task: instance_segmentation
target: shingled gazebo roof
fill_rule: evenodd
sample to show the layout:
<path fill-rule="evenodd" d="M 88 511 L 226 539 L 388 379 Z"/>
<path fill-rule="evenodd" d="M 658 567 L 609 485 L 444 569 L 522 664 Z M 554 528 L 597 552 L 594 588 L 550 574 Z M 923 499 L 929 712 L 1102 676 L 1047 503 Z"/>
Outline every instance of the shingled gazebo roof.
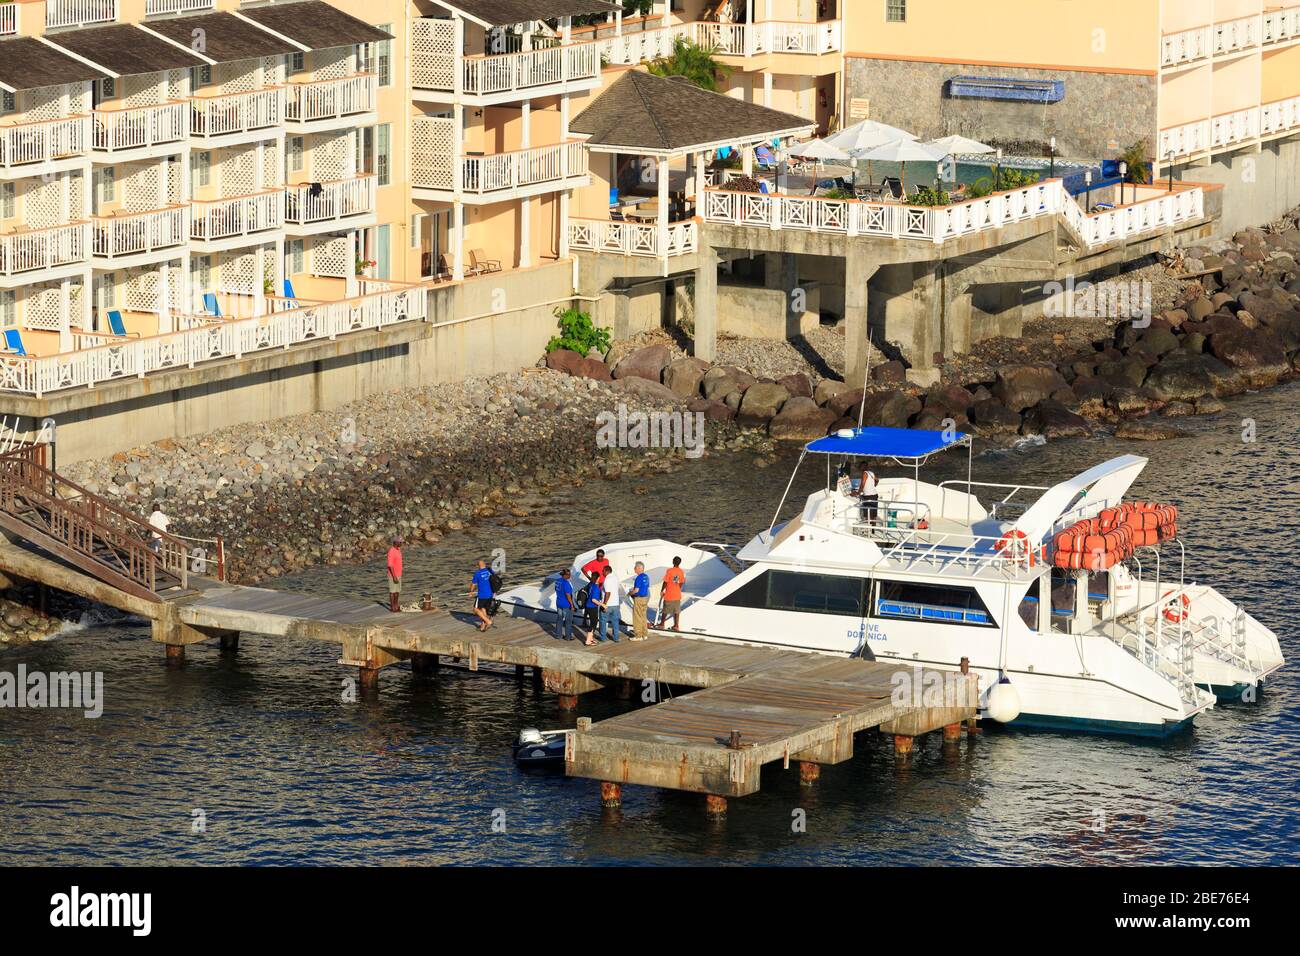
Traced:
<path fill-rule="evenodd" d="M 587 145 L 595 151 L 636 153 L 642 155 L 674 155 L 810 133 L 816 125 L 805 118 L 704 90 L 680 77 L 662 77 L 636 70 L 625 73 L 571 123 L 572 132 L 588 135 Z"/>

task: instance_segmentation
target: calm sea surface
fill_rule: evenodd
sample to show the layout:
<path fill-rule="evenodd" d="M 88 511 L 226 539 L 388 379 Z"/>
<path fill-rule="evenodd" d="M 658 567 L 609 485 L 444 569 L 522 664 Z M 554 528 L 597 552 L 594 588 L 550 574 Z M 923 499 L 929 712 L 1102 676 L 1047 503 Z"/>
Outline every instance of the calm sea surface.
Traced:
<path fill-rule="evenodd" d="M 621 811 L 601 811 L 596 782 L 515 769 L 509 746 L 521 726 L 562 727 L 554 699 L 526 681 L 446 670 L 428 686 L 414 686 L 404 667 L 385 671 L 378 700 L 344 703 L 336 647 L 244 636 L 238 656 L 222 657 L 210 645 L 191 647 L 185 667 L 169 668 L 145 627 L 129 621 L 91 623 L 31 647 L 0 652 L 0 669 L 103 671 L 106 713 L 95 721 L 69 711 L 0 710 L 0 863 L 396 864 L 581 862 L 598 864 L 1299 863 L 1297 794 L 1300 781 L 1300 694 L 1295 663 L 1300 629 L 1300 456 L 1296 415 L 1300 385 L 1233 401 L 1224 416 L 1187 422 L 1195 437 L 1154 444 L 1084 440 L 976 456 L 976 479 L 1050 484 L 1108 457 L 1129 451 L 1152 457 L 1133 494 L 1177 502 L 1194 577 L 1214 584 L 1280 634 L 1288 662 L 1254 705 L 1221 706 L 1197 719 L 1193 732 L 1163 743 L 1080 735 L 995 731 L 950 754 L 929 742 L 908 766 L 898 766 L 884 738 L 860 737 L 853 760 L 825 770 L 816 788 L 800 789 L 796 773 L 767 768 L 761 794 L 732 802 L 726 822 L 707 822 L 700 796 L 626 787 Z M 760 470 L 745 456 L 699 460 L 670 477 L 593 484 L 553 500 L 537 525 L 480 529 L 407 554 L 408 591 L 433 589 L 443 601 L 462 602 L 472 558 L 506 548 L 508 583 L 539 577 L 594 543 L 654 536 L 741 542 L 766 523 L 788 475 L 787 462 Z M 384 598 L 382 561 L 360 567 L 317 569 L 274 584 L 315 593 Z M 579 713 L 600 718 L 629 706 L 605 694 L 583 696 Z M 929 470 L 946 478 L 964 472 L 964 457 Z M 806 465 L 800 497 L 823 475 Z M 1255 442 L 1243 442 L 1243 419 L 1254 421 Z M 805 812 L 806 832 L 792 832 L 797 809 Z M 193 833 L 199 810 L 207 828 Z"/>

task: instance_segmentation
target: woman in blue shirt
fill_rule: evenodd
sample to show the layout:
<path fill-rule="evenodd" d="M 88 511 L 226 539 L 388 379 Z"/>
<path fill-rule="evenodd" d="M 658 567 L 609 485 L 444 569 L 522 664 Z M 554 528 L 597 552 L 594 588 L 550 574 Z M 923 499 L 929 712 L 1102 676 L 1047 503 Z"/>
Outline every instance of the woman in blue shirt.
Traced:
<path fill-rule="evenodd" d="M 594 638 L 599 616 L 599 604 L 603 597 L 603 592 L 598 574 L 593 570 L 590 574 L 590 580 L 587 586 L 587 598 L 583 609 L 584 615 L 584 628 L 586 633 L 584 642 L 586 646 L 593 646 L 597 643 Z"/>

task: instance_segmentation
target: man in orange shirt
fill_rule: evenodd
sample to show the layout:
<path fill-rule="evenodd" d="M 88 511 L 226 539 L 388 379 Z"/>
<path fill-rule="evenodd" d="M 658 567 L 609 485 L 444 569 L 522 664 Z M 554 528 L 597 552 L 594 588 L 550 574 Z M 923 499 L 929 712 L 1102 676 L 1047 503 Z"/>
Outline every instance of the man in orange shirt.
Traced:
<path fill-rule="evenodd" d="M 402 537 L 395 537 L 387 555 L 387 572 L 389 585 L 390 603 L 390 611 L 395 612 L 400 612 L 400 600 L 401 582 L 403 571 L 403 561 L 401 549 L 404 543 Z"/>
<path fill-rule="evenodd" d="M 673 557 L 672 567 L 668 569 L 664 576 L 661 588 L 661 605 L 662 609 L 658 623 L 659 628 L 664 628 L 664 622 L 670 614 L 673 619 L 672 630 L 680 630 L 680 619 L 682 592 L 686 580 L 686 576 L 680 567 L 681 557 Z"/>

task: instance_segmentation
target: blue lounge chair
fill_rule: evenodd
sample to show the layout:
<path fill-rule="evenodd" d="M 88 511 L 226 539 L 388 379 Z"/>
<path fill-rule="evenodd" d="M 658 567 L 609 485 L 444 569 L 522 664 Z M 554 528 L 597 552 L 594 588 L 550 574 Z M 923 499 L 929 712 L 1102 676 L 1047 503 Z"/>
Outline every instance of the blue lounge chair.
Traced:
<path fill-rule="evenodd" d="M 285 279 L 283 282 L 283 297 L 290 300 L 297 300 L 297 297 L 294 291 L 291 280 Z"/>
<path fill-rule="evenodd" d="M 212 316 L 217 317 L 221 317 L 221 309 L 216 294 L 212 293 L 204 293 L 202 297 L 203 306 L 206 312 Z"/>
<path fill-rule="evenodd" d="M 8 329 L 4 331 L 4 339 L 7 350 L 21 356 L 25 356 L 28 354 L 22 341 L 20 329 Z"/>
<path fill-rule="evenodd" d="M 755 158 L 760 168 L 767 169 L 775 169 L 777 165 L 775 157 L 772 151 L 768 147 L 760 146 L 755 149 Z"/>

